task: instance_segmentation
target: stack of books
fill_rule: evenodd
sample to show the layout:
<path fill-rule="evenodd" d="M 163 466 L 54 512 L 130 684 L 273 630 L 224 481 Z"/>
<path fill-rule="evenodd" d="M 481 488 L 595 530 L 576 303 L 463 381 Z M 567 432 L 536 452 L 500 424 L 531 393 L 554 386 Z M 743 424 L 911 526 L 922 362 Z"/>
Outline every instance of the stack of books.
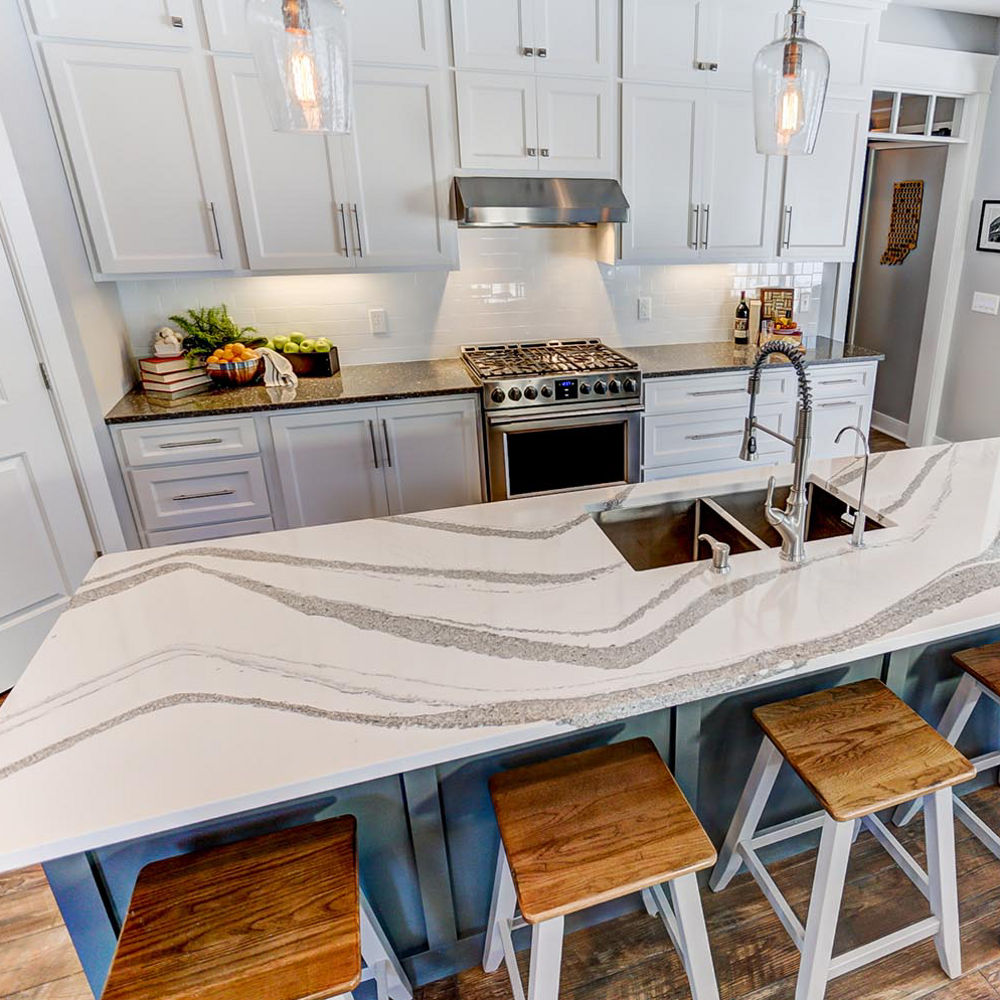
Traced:
<path fill-rule="evenodd" d="M 153 401 L 168 403 L 189 396 L 204 392 L 211 388 L 211 380 L 202 363 L 192 367 L 185 356 L 174 357 L 146 357 L 138 361 L 143 391 Z"/>

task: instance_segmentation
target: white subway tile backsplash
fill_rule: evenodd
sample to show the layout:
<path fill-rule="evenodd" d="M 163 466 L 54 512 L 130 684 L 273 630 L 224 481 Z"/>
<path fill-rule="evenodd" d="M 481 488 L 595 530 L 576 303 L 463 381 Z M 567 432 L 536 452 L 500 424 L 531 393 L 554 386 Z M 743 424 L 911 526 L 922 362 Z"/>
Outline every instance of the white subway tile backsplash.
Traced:
<path fill-rule="evenodd" d="M 223 278 L 193 278 L 121 282 L 118 287 L 135 354 L 148 353 L 152 333 L 173 314 L 195 307 L 226 303 L 235 319 L 268 335 L 296 330 L 333 339 L 345 364 L 455 356 L 462 343 L 598 337 L 615 346 L 726 340 L 731 336 L 732 316 L 740 294 L 770 284 L 796 288 L 800 303 L 796 315 L 808 336 L 817 335 L 823 289 L 823 264 L 777 262 L 671 266 L 607 266 L 596 262 L 593 230 L 460 231 L 461 267 L 460 271 Z M 386 308 L 391 333 L 376 337 L 369 332 L 368 309 Z M 653 320 L 638 321 L 637 297 L 652 298 Z"/>

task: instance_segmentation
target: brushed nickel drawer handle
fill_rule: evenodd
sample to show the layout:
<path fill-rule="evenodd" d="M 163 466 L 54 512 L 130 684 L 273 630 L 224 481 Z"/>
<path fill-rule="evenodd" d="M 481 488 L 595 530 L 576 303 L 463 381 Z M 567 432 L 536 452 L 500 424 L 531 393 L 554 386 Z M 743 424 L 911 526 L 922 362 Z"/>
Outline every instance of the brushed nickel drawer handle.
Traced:
<path fill-rule="evenodd" d="M 175 28 L 184 28 L 184 21 L 182 17 L 176 16 L 171 16 L 170 18 L 171 26 Z"/>
<path fill-rule="evenodd" d="M 224 260 L 224 254 L 222 245 L 220 232 L 215 203 L 210 201 L 209 206 L 217 244 L 217 250 L 219 258 Z"/>
<path fill-rule="evenodd" d="M 697 434 L 687 436 L 685 440 L 698 441 L 738 436 L 744 434 L 742 429 L 728 431 Z"/>
<path fill-rule="evenodd" d="M 855 401 L 841 401 L 837 402 L 818 403 L 819 408 L 836 408 L 853 407 L 857 405 Z"/>
<path fill-rule="evenodd" d="M 208 438 L 199 440 L 189 441 L 168 442 L 159 444 L 158 447 L 163 450 L 189 447 L 215 445 L 223 443 L 223 438 Z"/>
<path fill-rule="evenodd" d="M 356 203 L 352 205 L 351 211 L 354 220 L 357 237 L 357 256 L 362 259 L 365 255 L 358 208 Z"/>
<path fill-rule="evenodd" d="M 222 490 L 214 491 L 196 494 L 184 494 L 172 497 L 172 501 L 178 502 L 219 497 L 233 495 L 237 492 L 233 489 L 224 489 Z"/>
<path fill-rule="evenodd" d="M 687 394 L 692 397 L 709 397 L 738 394 L 742 395 L 746 395 L 746 389 L 742 388 L 723 390 L 706 390 L 690 392 Z"/>
<path fill-rule="evenodd" d="M 838 379 L 821 381 L 820 384 L 826 386 L 831 385 L 854 384 L 859 380 L 854 378 L 844 378 Z"/>
<path fill-rule="evenodd" d="M 338 210 L 340 219 L 344 246 L 343 253 L 345 257 L 350 257 L 350 246 L 347 227 L 345 207 L 343 203 L 339 203 Z"/>

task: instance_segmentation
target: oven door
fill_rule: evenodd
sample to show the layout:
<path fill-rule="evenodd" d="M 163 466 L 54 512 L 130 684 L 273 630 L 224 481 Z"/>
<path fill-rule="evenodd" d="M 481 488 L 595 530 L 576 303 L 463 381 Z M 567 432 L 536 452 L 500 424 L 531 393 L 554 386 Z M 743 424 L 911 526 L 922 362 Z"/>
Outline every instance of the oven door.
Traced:
<path fill-rule="evenodd" d="M 640 473 L 641 406 L 630 407 L 561 409 L 556 413 L 523 412 L 487 414 L 487 445 L 491 501 L 638 482 Z"/>

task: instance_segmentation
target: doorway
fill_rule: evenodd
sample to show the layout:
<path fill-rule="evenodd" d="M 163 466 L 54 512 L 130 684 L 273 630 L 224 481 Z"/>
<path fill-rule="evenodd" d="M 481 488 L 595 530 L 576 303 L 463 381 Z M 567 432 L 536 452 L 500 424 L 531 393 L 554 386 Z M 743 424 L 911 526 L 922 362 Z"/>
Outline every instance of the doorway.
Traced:
<path fill-rule="evenodd" d="M 872 427 L 903 442 L 907 441 L 926 312 L 949 148 L 945 143 L 871 143 L 869 150 L 858 254 L 853 271 L 849 340 L 884 353 L 876 382 Z M 897 185 L 920 181 L 922 186 L 901 188 L 901 195 L 910 199 L 919 191 L 920 204 L 919 227 L 913 248 L 894 253 L 888 252 L 894 220 L 893 205 Z M 895 220 L 898 225 L 909 206 L 905 200 L 898 205 Z"/>

